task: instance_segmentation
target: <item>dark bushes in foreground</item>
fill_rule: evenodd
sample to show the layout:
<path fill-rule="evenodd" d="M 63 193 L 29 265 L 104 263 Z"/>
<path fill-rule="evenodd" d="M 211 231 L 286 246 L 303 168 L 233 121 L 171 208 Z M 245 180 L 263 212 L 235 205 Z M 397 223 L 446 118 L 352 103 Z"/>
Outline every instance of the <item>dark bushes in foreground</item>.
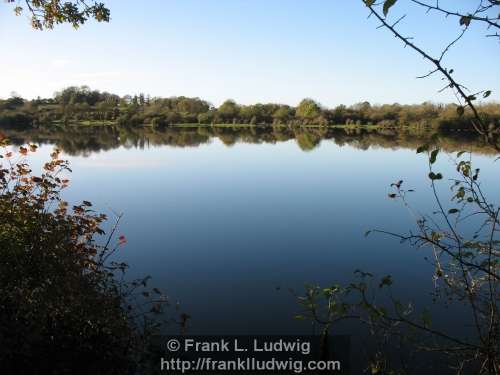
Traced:
<path fill-rule="evenodd" d="M 32 173 L 26 161 L 28 153 L 36 151 L 36 145 L 28 148 L 21 147 L 17 155 L 5 149 L 0 168 L 0 366 L 3 374 L 89 374 L 125 374 L 136 369 L 147 354 L 144 350 L 149 338 L 161 326 L 155 316 L 163 311 L 167 299 L 156 289 L 146 290 L 147 279 L 127 283 L 120 281 L 128 265 L 109 261 L 110 255 L 126 242 L 125 237 L 113 238 L 114 229 L 106 238 L 101 228 L 107 216 L 93 212 L 91 203 L 86 201 L 70 209 L 59 193 L 69 184 L 63 175 L 69 170 L 67 163 L 60 159 L 57 151 L 52 154 L 52 160 L 44 165 L 42 174 L 37 176 Z M 96 238 L 104 238 L 106 245 L 98 245 Z"/>

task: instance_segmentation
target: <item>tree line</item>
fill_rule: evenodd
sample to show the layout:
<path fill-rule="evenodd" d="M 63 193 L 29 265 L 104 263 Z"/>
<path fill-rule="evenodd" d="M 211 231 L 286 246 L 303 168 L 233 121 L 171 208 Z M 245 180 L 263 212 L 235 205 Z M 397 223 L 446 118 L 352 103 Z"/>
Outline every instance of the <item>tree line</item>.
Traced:
<path fill-rule="evenodd" d="M 332 108 L 326 108 L 316 101 L 308 98 L 304 99 L 295 107 L 283 104 L 272 103 L 245 105 L 239 104 L 232 100 L 227 100 L 217 108 L 206 100 L 181 96 L 168 98 L 152 97 L 144 94 L 119 96 L 115 94 L 93 90 L 86 86 L 66 88 L 54 94 L 53 98 L 39 98 L 32 100 L 27 100 L 14 93 L 10 98 L 0 101 L 0 126 L 21 128 L 34 127 L 52 124 L 113 124 L 135 126 L 147 125 L 155 127 L 163 127 L 179 124 L 202 124 L 207 125 L 240 124 L 270 126 L 280 125 L 295 126 L 314 126 L 349 125 L 389 127 L 412 126 L 445 129 L 459 128 L 464 129 L 470 128 L 470 113 L 455 104 L 439 104 L 428 102 L 413 105 L 391 104 L 373 105 L 366 101 L 348 106 L 342 104 Z M 500 125 L 500 103 L 490 102 L 479 105 L 484 121 L 495 128 Z"/>

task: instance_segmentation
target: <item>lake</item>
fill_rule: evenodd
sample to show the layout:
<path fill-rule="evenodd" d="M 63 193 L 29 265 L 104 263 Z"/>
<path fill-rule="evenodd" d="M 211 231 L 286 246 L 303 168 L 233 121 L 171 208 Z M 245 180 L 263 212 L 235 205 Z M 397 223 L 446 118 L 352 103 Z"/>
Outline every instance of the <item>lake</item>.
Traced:
<path fill-rule="evenodd" d="M 95 209 L 107 213 L 124 213 L 118 233 L 126 236 L 127 244 L 117 256 L 130 263 L 129 277 L 152 276 L 152 284 L 162 289 L 190 315 L 189 332 L 195 334 L 298 334 L 311 332 L 311 324 L 292 318 L 301 311 L 292 293 L 303 293 L 305 283 L 324 285 L 352 280 L 354 270 L 359 269 L 380 275 L 393 274 L 395 291 L 419 305 L 428 304 L 433 286 L 433 269 L 425 259 L 426 250 L 416 250 L 387 236 L 376 234 L 365 237 L 366 230 L 378 228 L 403 233 L 415 228 L 414 222 L 400 202 L 388 198 L 391 183 L 402 179 L 406 187 L 415 189 L 409 200 L 421 213 L 434 210 L 425 155 L 414 153 L 417 146 L 431 139 L 445 151 L 438 160 L 437 168 L 444 176 L 440 191 L 448 202 L 449 184 L 446 180 L 455 174 L 450 158 L 459 150 L 475 150 L 474 161 L 481 168 L 486 192 L 494 202 L 498 202 L 500 181 L 494 152 L 480 147 L 479 141 L 463 134 L 431 136 L 425 132 L 367 131 L 352 129 L 311 129 L 307 130 L 242 128 L 170 128 L 163 131 L 105 128 L 40 130 L 32 133 L 6 132 L 16 145 L 31 141 L 41 144 L 38 154 L 31 157 L 35 168 L 40 166 L 55 145 L 60 148 L 72 166 L 71 184 L 64 196 L 73 203 L 86 199 L 93 202 Z M 449 321 L 444 313 L 441 318 L 449 324 L 464 324 L 458 320 Z"/>

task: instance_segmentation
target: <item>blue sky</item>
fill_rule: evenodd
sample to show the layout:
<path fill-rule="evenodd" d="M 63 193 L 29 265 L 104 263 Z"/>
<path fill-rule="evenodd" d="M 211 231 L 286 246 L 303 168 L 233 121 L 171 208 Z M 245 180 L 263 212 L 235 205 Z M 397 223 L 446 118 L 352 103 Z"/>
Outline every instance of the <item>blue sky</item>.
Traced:
<path fill-rule="evenodd" d="M 428 71 L 430 66 L 384 30 L 378 30 L 375 19 L 367 19 L 368 12 L 360 0 L 341 1 L 337 0 L 152 0 L 145 2 L 126 0 L 103 0 L 111 9 L 112 20 L 108 25 L 90 22 L 76 31 L 68 26 L 58 26 L 55 30 L 42 32 L 31 30 L 26 16 L 14 17 L 11 5 L 0 2 L 0 97 L 8 97 L 13 90 L 26 97 L 51 96 L 57 90 L 70 85 L 83 85 L 120 94 L 148 93 L 154 96 L 199 96 L 217 105 L 228 97 L 245 104 L 260 102 L 276 102 L 296 105 L 303 97 L 312 97 L 328 107 L 367 100 L 373 103 L 397 102 L 402 103 L 415 103 L 424 101 L 449 102 L 454 99 L 451 93 L 436 93 L 442 84 L 438 77 L 419 81 L 415 77 Z M 486 29 L 475 25 L 447 58 L 447 65 L 454 68 L 456 77 L 473 90 L 493 89 L 492 99 L 496 99 L 500 86 L 498 67 L 500 53 L 498 42 L 491 38 L 485 38 Z M 406 5 L 407 1 L 400 0 L 394 8 L 392 17 L 409 12 L 400 29 L 415 37 L 415 42 L 436 53 L 460 31 L 457 20 L 434 15 L 426 16 L 422 10 Z M 455 7 L 468 0 L 447 0 Z"/>

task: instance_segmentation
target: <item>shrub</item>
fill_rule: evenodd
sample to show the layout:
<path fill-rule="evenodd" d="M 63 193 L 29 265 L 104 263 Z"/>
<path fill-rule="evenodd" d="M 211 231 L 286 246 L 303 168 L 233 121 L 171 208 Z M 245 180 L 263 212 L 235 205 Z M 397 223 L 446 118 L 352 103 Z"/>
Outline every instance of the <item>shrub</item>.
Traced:
<path fill-rule="evenodd" d="M 21 147 L 16 154 L 6 149 L 0 163 L 0 367 L 4 373 L 64 373 L 124 374 L 138 366 L 147 340 L 161 324 L 154 316 L 162 312 L 167 300 L 156 288 L 151 292 L 145 289 L 148 279 L 127 283 L 119 281 L 128 266 L 124 263 L 110 262 L 109 257 L 127 241 L 121 236 L 115 240 L 116 224 L 107 238 L 101 227 L 107 219 L 105 215 L 93 212 L 91 203 L 86 201 L 71 208 L 61 197 L 61 192 L 69 183 L 62 175 L 70 170 L 67 162 L 61 159 L 58 150 L 51 154 L 52 159 L 44 165 L 42 175 L 33 175 L 27 163 L 27 154 L 36 151 L 36 146 Z M 141 296 L 141 306 L 130 301 Z M 104 246 L 96 241 L 103 238 Z M 138 323 L 137 317 L 142 318 L 142 324 Z"/>

